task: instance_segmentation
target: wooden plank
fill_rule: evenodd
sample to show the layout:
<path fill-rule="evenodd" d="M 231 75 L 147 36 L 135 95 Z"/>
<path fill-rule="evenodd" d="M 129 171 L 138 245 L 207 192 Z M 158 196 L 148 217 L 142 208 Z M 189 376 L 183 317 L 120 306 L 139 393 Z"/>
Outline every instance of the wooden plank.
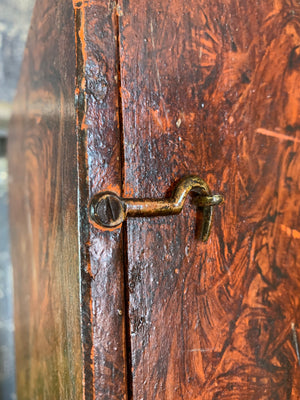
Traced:
<path fill-rule="evenodd" d="M 127 222 L 128 250 L 129 310 L 132 358 L 132 383 L 133 399 L 298 399 L 300 395 L 299 354 L 299 296 L 300 290 L 299 235 L 299 154 L 300 132 L 299 107 L 299 5 L 295 2 L 246 2 L 232 0 L 220 1 L 142 1 L 121 0 L 120 4 L 121 64 L 125 166 L 124 194 L 129 197 L 164 197 L 177 179 L 189 174 L 198 174 L 216 191 L 225 195 L 225 204 L 216 210 L 212 235 L 207 245 L 198 240 L 196 214 L 192 204 L 187 205 L 180 216 L 138 220 L 133 218 Z"/>
<path fill-rule="evenodd" d="M 102 0 L 74 1 L 77 23 L 78 71 L 77 94 L 79 103 L 78 114 L 78 124 L 80 131 L 79 153 L 81 205 L 80 209 L 81 221 L 83 324 L 85 332 L 85 355 L 86 365 L 90 364 L 93 370 L 86 374 L 85 388 L 88 398 L 117 400 L 126 398 L 126 352 L 123 269 L 123 240 L 121 228 L 113 232 L 99 230 L 88 222 L 87 205 L 92 195 L 101 190 L 111 190 L 121 193 L 121 134 L 119 128 L 119 92 L 118 67 L 119 59 L 117 39 L 117 9 L 115 3 Z"/>
<path fill-rule="evenodd" d="M 75 90 L 75 68 L 74 13 L 72 3 L 58 0 L 41 0 L 36 3 L 23 64 L 9 137 L 10 207 L 12 260 L 14 269 L 16 366 L 18 399 L 61 399 L 82 398 L 82 365 L 80 319 L 80 299 L 77 197 L 77 169 L 74 94 Z"/>
<path fill-rule="evenodd" d="M 118 192 L 121 187 L 119 114 L 118 105 L 119 92 L 116 35 L 116 9 L 114 5 L 100 0 L 95 1 L 73 2 L 39 0 L 36 5 L 23 65 L 10 136 L 10 188 L 12 239 L 15 291 L 15 308 L 18 398 L 23 399 L 123 399 L 126 395 L 125 337 L 122 236 L 120 229 L 112 234 L 97 230 L 89 223 L 87 210 L 90 195 L 108 185 Z"/>

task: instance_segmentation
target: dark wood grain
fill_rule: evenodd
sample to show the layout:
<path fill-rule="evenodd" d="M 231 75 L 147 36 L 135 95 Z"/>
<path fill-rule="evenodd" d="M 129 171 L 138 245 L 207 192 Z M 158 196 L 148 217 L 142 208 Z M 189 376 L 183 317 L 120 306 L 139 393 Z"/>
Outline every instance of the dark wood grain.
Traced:
<path fill-rule="evenodd" d="M 112 233 L 98 231 L 88 220 L 87 212 L 90 195 L 108 185 L 117 192 L 121 187 L 120 154 L 118 60 L 116 4 L 102 1 L 71 2 L 39 0 L 36 4 L 23 64 L 9 140 L 10 180 L 10 210 L 15 289 L 16 350 L 18 399 L 122 399 L 126 397 L 125 328 L 122 237 L 120 229 Z"/>
<path fill-rule="evenodd" d="M 14 271 L 18 397 L 22 399 L 124 399 L 217 399 L 294 400 L 300 398 L 299 347 L 299 185 L 299 26 L 299 5 L 294 0 L 262 3 L 235 1 L 149 2 L 87 0 L 71 2 L 39 0 L 36 6 L 23 66 L 10 137 L 10 207 Z M 200 217 L 190 201 L 180 216 L 135 220 L 129 219 L 123 233 L 120 228 L 110 231 L 98 230 L 88 218 L 88 201 L 96 191 L 112 190 L 125 197 L 166 197 L 180 178 L 190 174 L 201 175 L 215 192 L 223 193 L 227 202 L 216 210 L 212 236 L 206 245 L 199 240 Z M 127 314 L 130 340 L 126 371 L 125 318 Z M 124 288 L 129 301 L 128 310 L 124 308 Z M 128 277 L 123 274 L 124 263 L 128 270 Z M 127 248 L 127 263 L 122 257 Z"/>
<path fill-rule="evenodd" d="M 121 135 L 119 127 L 119 59 L 117 39 L 117 7 L 115 2 L 100 0 L 74 2 L 77 22 L 78 72 L 77 93 L 79 102 L 78 125 L 80 132 L 79 152 L 81 205 L 80 209 L 81 223 L 83 316 L 83 328 L 86 332 L 85 353 L 86 362 L 91 364 L 93 374 L 88 374 L 85 385 L 86 395 L 96 399 L 122 399 L 126 397 L 126 360 L 123 263 L 123 236 L 120 228 L 113 232 L 97 230 L 88 220 L 87 207 L 91 196 L 100 190 L 112 190 L 121 194 Z"/>
<path fill-rule="evenodd" d="M 177 179 L 189 174 L 197 174 L 208 182 L 211 188 L 225 195 L 225 205 L 216 210 L 212 235 L 207 245 L 198 241 L 197 218 L 193 205 L 187 205 L 181 216 L 127 221 L 128 251 L 129 308 L 132 360 L 132 381 L 133 399 L 215 399 L 295 400 L 300 398 L 299 347 L 299 293 L 300 288 L 299 249 L 299 175 L 300 116 L 299 83 L 300 6 L 295 0 L 283 1 L 245 2 L 240 0 L 212 1 L 140 1 L 122 0 L 120 4 L 121 64 L 125 164 L 124 195 L 128 197 L 164 197 Z"/>
<path fill-rule="evenodd" d="M 37 2 L 27 44 L 9 137 L 10 203 L 12 261 L 14 269 L 16 362 L 18 399 L 73 399 L 82 398 L 82 357 L 81 353 L 79 260 L 77 216 L 77 169 L 74 96 L 75 88 L 75 66 L 74 13 L 72 3 L 56 0 L 50 2 L 42 0 Z"/>

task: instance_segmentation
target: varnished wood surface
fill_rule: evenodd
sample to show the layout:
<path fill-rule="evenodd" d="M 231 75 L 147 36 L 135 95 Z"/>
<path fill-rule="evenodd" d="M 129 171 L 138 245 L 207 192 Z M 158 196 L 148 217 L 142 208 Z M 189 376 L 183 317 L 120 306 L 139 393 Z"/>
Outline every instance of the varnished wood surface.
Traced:
<path fill-rule="evenodd" d="M 126 397 L 125 327 L 122 234 L 120 229 L 112 233 L 99 231 L 89 223 L 87 212 L 90 196 L 105 186 L 121 192 L 121 156 L 120 152 L 118 58 L 116 4 L 99 1 L 79 2 L 47 1 L 39 0 L 36 5 L 24 61 L 10 134 L 10 187 L 12 238 L 15 290 L 15 305 L 18 393 L 19 399 L 122 399 Z"/>
<path fill-rule="evenodd" d="M 300 301 L 299 229 L 300 123 L 299 80 L 300 6 L 295 0 L 266 1 L 258 3 L 233 0 L 219 1 L 142 1 L 120 0 L 121 64 L 125 165 L 124 169 L 124 197 L 163 197 L 176 180 L 188 174 L 197 174 L 208 182 L 211 188 L 225 195 L 225 205 L 216 210 L 211 238 L 205 245 L 197 237 L 197 218 L 193 205 L 187 205 L 181 216 L 128 221 L 128 279 L 133 399 L 250 400 L 300 399 L 299 347 Z"/>
<path fill-rule="evenodd" d="M 127 384 L 126 363 L 123 256 L 123 236 L 120 228 L 113 232 L 97 230 L 88 220 L 87 209 L 89 199 L 97 192 L 103 190 L 112 190 L 121 195 L 121 136 L 119 124 L 119 60 L 117 38 L 117 8 L 115 3 L 102 0 L 93 0 L 88 2 L 74 1 L 77 29 L 77 82 L 78 110 L 79 148 L 80 182 L 79 188 L 81 195 L 80 199 L 82 262 L 82 301 L 85 356 L 87 372 L 85 379 L 85 394 L 88 399 L 110 400 L 126 398 Z"/>
<path fill-rule="evenodd" d="M 16 364 L 17 378 L 17 399 L 82 399 L 82 361 L 80 319 L 80 303 L 77 195 L 77 167 L 74 96 L 75 88 L 75 66 L 74 13 L 72 3 L 56 0 L 51 1 L 39 0 L 36 4 L 27 44 L 9 137 L 9 172 L 12 263 L 14 271 Z"/>
<path fill-rule="evenodd" d="M 67 2 L 38 0 L 24 61 L 10 137 L 10 187 L 14 269 L 18 395 L 20 399 L 112 399 L 273 400 L 298 399 L 300 395 L 299 350 L 299 159 L 299 6 L 294 0 L 262 3 L 236 1 L 186 2 L 160 0 L 156 2 L 123 0 L 118 3 L 98 0 Z M 216 210 L 211 240 L 205 245 L 199 239 L 200 218 L 190 202 L 180 216 L 138 220 L 130 218 L 123 230 L 103 231 L 96 229 L 88 218 L 87 209 L 89 200 L 96 191 L 112 190 L 126 197 L 166 197 L 178 179 L 189 174 L 199 174 L 214 191 L 224 194 L 226 202 Z M 128 345 L 126 355 L 125 318 L 128 314 Z"/>

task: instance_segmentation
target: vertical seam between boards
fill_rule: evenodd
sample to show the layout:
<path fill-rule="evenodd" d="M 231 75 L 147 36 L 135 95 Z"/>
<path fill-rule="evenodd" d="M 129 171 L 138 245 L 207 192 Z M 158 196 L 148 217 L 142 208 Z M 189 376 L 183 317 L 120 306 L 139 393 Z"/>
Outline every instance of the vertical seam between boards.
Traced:
<path fill-rule="evenodd" d="M 122 243 L 123 265 L 124 300 L 125 337 L 126 347 L 125 353 L 127 398 L 129 400 L 133 400 L 132 368 L 131 347 L 130 322 L 129 313 L 129 298 L 128 275 L 128 247 L 127 224 L 125 220 L 122 226 Z M 125 193 L 125 136 L 123 114 L 122 88 L 121 67 L 121 41 L 120 20 L 120 16 L 118 10 L 120 6 L 120 0 L 117 0 L 116 5 L 116 24 L 117 36 L 116 40 L 117 46 L 116 53 L 117 51 L 117 66 L 118 88 L 118 109 L 119 121 L 120 143 L 120 161 L 121 183 L 121 196 L 124 197 Z"/>

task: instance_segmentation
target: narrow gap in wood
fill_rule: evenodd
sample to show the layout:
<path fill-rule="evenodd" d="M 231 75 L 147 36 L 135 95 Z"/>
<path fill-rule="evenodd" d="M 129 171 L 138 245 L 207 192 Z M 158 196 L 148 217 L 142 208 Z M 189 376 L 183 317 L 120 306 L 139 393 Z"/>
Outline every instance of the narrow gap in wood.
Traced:
<path fill-rule="evenodd" d="M 85 129 L 81 129 L 82 123 L 85 116 L 85 94 L 82 88 L 82 82 L 84 78 L 84 64 L 82 42 L 80 35 L 83 22 L 82 13 L 82 9 L 75 9 L 75 32 L 76 54 L 76 88 L 80 89 L 77 95 L 78 101 L 76 102 L 77 124 L 77 145 L 78 191 L 78 215 L 80 216 L 78 220 L 79 242 L 80 285 L 80 289 L 81 325 L 81 331 L 83 359 L 82 377 L 83 383 L 83 395 L 85 400 L 93 400 L 95 396 L 94 390 L 95 386 L 93 364 L 93 336 L 91 326 L 92 326 L 91 295 L 91 276 L 86 269 L 86 265 L 90 265 L 89 253 L 86 244 L 90 242 L 88 214 L 86 206 L 89 197 L 88 180 L 86 137 L 86 133 Z"/>
<path fill-rule="evenodd" d="M 122 226 L 123 254 L 123 268 L 124 290 L 124 307 L 126 350 L 126 367 L 127 399 L 132 400 L 133 398 L 132 359 L 131 354 L 131 339 L 130 330 L 129 307 L 129 297 L 128 274 L 128 251 L 127 228 L 127 222 L 125 221 Z M 122 85 L 121 76 L 121 68 L 120 64 L 121 60 L 120 47 L 120 33 L 119 16 L 116 11 L 117 44 L 117 54 L 118 84 L 118 102 L 120 142 L 121 185 L 121 196 L 124 197 L 125 193 L 125 151 L 124 147 L 125 143 L 123 124 L 122 100 L 121 83 Z"/>
<path fill-rule="evenodd" d="M 128 400 L 133 400 L 133 389 L 132 366 L 131 341 L 130 329 L 129 308 L 128 271 L 128 251 L 127 228 L 127 221 L 125 221 L 122 227 L 123 249 L 123 265 L 124 287 L 124 299 L 125 325 L 126 347 L 126 360 L 127 392 L 127 396 Z"/>

